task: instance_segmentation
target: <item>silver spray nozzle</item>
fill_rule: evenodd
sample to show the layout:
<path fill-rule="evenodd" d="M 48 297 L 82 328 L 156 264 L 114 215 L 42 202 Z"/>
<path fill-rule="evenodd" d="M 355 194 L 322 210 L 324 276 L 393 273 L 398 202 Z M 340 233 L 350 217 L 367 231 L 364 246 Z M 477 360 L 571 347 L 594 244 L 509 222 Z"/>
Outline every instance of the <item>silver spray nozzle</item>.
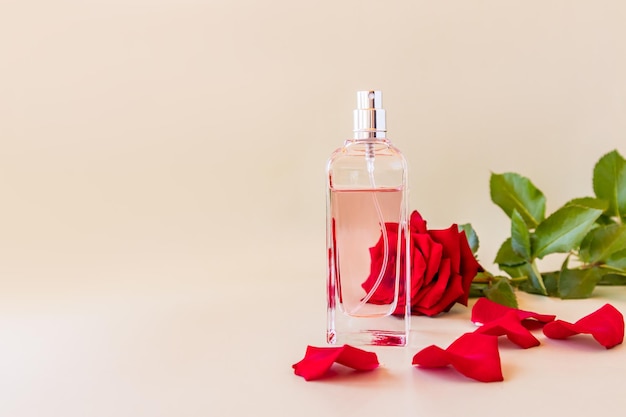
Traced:
<path fill-rule="evenodd" d="M 386 125 L 385 111 L 382 107 L 382 95 L 381 91 L 368 90 L 370 91 L 357 91 L 357 109 L 354 110 L 354 139 L 380 138 L 385 137 Z"/>

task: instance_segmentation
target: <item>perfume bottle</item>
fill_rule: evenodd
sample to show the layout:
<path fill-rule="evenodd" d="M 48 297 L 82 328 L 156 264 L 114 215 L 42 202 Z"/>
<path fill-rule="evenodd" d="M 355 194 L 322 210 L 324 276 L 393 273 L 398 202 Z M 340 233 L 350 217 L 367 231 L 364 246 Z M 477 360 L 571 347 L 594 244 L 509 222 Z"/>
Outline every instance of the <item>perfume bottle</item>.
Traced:
<path fill-rule="evenodd" d="M 354 112 L 354 135 L 330 156 L 327 165 L 327 235 L 328 268 L 327 289 L 327 342 L 331 344 L 358 344 L 403 346 L 407 344 L 410 328 L 410 302 L 406 302 L 406 289 L 410 288 L 410 270 L 408 244 L 408 194 L 406 161 L 401 153 L 386 137 L 385 111 L 382 107 L 381 91 L 358 91 L 357 96 L 357 108 Z"/>

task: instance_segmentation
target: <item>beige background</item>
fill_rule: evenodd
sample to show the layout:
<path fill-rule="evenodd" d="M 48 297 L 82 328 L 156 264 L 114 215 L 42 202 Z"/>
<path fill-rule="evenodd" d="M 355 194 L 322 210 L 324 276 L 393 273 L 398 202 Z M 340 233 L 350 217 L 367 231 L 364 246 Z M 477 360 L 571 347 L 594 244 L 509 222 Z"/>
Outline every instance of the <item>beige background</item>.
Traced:
<path fill-rule="evenodd" d="M 489 172 L 515 171 L 528 176 L 547 194 L 549 212 L 571 198 L 590 194 L 593 163 L 615 147 L 626 157 L 626 2 L 619 0 L 585 1 L 359 1 L 99 0 L 67 1 L 0 0 L 0 370 L 0 414 L 9 416 L 74 415 L 210 415 L 212 409 L 231 416 L 229 407 L 256 404 L 263 410 L 288 395 L 296 401 L 317 404 L 311 415 L 321 415 L 330 391 L 310 391 L 295 383 L 289 365 L 299 358 L 306 344 L 321 341 L 324 327 L 324 167 L 327 156 L 350 135 L 356 90 L 381 88 L 388 115 L 389 137 L 405 152 L 410 168 L 411 208 L 420 210 L 432 227 L 444 228 L 455 222 L 472 222 L 481 237 L 480 257 L 488 267 L 508 230 L 507 218 L 489 201 Z M 542 381 L 554 387 L 557 377 L 524 379 L 523 369 L 513 368 L 521 384 L 502 394 L 502 403 Z M 229 400 L 236 392 L 259 392 L 250 402 Z M 465 399 L 485 398 L 482 386 L 472 385 Z M 435 378 L 431 398 L 448 398 L 439 389 Z M 581 317 L 572 303 L 570 320 Z M 256 345 L 258 357 L 246 350 Z"/>
<path fill-rule="evenodd" d="M 570 198 L 591 194 L 591 171 L 597 158 L 615 147 L 626 155 L 626 4 L 621 1 L 360 1 L 321 2 L 266 1 L 3 1 L 0 5 L 0 194 L 0 270 L 2 286 L 18 291 L 116 290 L 150 277 L 151 286 L 175 286 L 219 279 L 211 274 L 228 264 L 237 280 L 257 279 L 251 275 L 234 273 L 246 262 L 268 269 L 286 255 L 324 274 L 324 159 L 351 134 L 351 113 L 356 89 L 382 89 L 388 115 L 389 137 L 406 153 L 410 166 L 411 208 L 420 210 L 432 227 L 446 227 L 453 222 L 472 222 L 482 239 L 481 259 L 489 265 L 506 234 L 507 220 L 489 198 L 489 172 L 515 171 L 530 177 L 547 195 L 549 212 Z"/>
<path fill-rule="evenodd" d="M 603 154 L 615 148 L 626 156 L 626 1 L 306 1 L 149 0 L 0 1 L 0 313 L 11 315 L 96 309 L 153 302 L 161 295 L 195 294 L 213 308 L 214 325 L 224 330 L 238 327 L 237 318 L 250 312 L 238 302 L 241 294 L 261 293 L 272 307 L 255 313 L 266 325 L 287 299 L 293 308 L 319 309 L 319 327 L 289 328 L 304 340 L 322 333 L 324 294 L 324 169 L 326 157 L 350 135 L 356 89 L 383 89 L 390 138 L 405 152 L 410 168 L 411 208 L 420 210 L 432 227 L 446 227 L 452 222 L 472 222 L 482 239 L 480 257 L 488 267 L 507 232 L 507 219 L 489 199 L 489 172 L 515 171 L 530 177 L 547 195 L 549 212 L 571 198 L 591 194 L 592 165 Z M 310 294 L 305 303 L 297 302 L 298 290 Z M 274 341 L 288 335 L 279 330 Z"/>

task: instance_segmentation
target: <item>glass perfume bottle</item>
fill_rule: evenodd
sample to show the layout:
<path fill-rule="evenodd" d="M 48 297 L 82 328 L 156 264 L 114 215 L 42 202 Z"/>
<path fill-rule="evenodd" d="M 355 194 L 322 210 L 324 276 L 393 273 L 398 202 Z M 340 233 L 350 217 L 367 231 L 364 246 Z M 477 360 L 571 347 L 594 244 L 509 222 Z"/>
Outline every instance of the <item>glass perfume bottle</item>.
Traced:
<path fill-rule="evenodd" d="M 410 328 L 410 303 L 405 302 L 405 289 L 410 288 L 408 245 L 408 205 L 407 164 L 402 154 L 386 137 L 385 111 L 382 107 L 381 91 L 358 91 L 357 96 L 357 108 L 354 112 L 354 135 L 330 156 L 327 165 L 327 232 L 328 266 L 327 295 L 327 342 L 331 344 L 358 344 L 403 346 L 407 344 Z"/>

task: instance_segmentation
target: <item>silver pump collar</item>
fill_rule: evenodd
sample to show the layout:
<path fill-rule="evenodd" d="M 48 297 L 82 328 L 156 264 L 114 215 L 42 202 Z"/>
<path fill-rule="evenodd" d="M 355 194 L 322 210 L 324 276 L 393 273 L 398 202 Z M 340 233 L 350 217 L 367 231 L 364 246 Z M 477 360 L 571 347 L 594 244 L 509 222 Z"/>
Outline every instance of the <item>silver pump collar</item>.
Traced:
<path fill-rule="evenodd" d="M 353 111 L 354 129 L 354 139 L 384 138 L 386 135 L 386 122 L 385 111 L 382 107 L 382 91 L 368 90 L 370 91 L 357 91 L 357 108 Z"/>

